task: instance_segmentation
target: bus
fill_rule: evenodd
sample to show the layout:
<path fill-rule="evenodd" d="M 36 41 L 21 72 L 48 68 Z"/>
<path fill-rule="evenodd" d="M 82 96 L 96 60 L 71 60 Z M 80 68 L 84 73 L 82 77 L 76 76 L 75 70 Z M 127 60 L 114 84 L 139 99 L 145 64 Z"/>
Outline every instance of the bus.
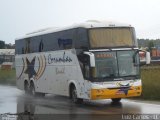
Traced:
<path fill-rule="evenodd" d="M 67 96 L 71 98 L 74 103 L 82 103 L 84 99 L 93 100 L 110 99 L 114 102 L 119 102 L 122 98 L 140 96 L 142 91 L 142 84 L 140 76 L 140 61 L 138 45 L 135 33 L 135 29 L 131 25 L 115 22 L 93 21 L 86 21 L 88 22 L 73 25 L 63 28 L 59 28 L 47 29 L 41 30 L 27 34 L 26 35 L 15 40 L 15 46 L 16 44 L 15 53 L 15 57 L 17 85 L 18 88 L 34 96 L 40 95 L 43 96 L 46 94 L 51 94 Z M 150 60 L 147 52 L 146 55 L 146 64 L 149 64 Z"/>

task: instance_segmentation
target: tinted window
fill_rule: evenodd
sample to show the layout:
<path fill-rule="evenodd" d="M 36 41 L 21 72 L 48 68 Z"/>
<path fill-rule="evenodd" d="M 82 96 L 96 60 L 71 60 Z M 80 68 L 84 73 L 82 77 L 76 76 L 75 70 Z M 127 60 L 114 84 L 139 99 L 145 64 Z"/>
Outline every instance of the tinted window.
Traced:
<path fill-rule="evenodd" d="M 16 40 L 16 54 L 22 54 L 38 52 L 50 51 L 59 50 L 75 48 L 77 49 L 86 48 L 88 47 L 87 30 L 83 28 L 76 28 L 74 29 L 66 30 L 58 32 L 46 34 L 44 35 L 36 36 L 29 38 L 22 39 L 20 40 Z"/>

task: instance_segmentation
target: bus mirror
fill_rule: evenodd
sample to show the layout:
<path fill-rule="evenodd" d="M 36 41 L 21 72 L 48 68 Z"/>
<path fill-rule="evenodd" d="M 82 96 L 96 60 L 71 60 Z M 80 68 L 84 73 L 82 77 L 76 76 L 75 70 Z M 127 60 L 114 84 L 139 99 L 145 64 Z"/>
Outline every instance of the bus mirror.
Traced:
<path fill-rule="evenodd" d="M 151 59 L 150 54 L 150 52 L 146 52 L 146 64 L 150 64 Z"/>
<path fill-rule="evenodd" d="M 150 52 L 140 50 L 139 52 L 140 58 L 140 62 L 141 66 L 146 64 L 150 64 L 151 59 L 150 54 Z"/>
<path fill-rule="evenodd" d="M 91 67 L 95 67 L 95 60 L 94 53 L 91 57 L 90 55 L 90 65 Z"/>
<path fill-rule="evenodd" d="M 88 55 L 90 59 L 90 65 L 91 67 L 95 67 L 95 57 L 93 53 L 89 52 L 84 52 L 84 54 Z"/>

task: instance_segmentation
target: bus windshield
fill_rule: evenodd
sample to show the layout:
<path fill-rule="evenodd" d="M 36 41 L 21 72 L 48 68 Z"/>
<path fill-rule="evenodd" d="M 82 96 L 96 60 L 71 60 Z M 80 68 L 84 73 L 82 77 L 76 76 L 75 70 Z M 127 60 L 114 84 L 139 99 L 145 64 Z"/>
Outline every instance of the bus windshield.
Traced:
<path fill-rule="evenodd" d="M 89 39 L 91 48 L 99 48 L 116 47 L 121 47 L 126 46 L 124 47 L 128 46 L 127 47 L 137 46 L 137 44 L 135 36 L 134 28 L 130 27 L 121 28 L 123 27 L 118 28 L 114 27 L 116 28 L 98 28 L 90 29 L 89 32 Z"/>
<path fill-rule="evenodd" d="M 125 77 L 138 76 L 139 74 L 139 58 L 138 53 L 136 56 L 136 51 L 131 51 L 127 50 L 129 51 L 121 51 L 103 52 L 96 52 L 95 54 L 95 58 L 96 64 L 95 71 L 93 76 L 96 78 L 112 78 Z M 134 60 L 132 59 L 135 59 L 135 62 L 133 62 Z M 136 58 L 133 58 L 134 57 Z"/>

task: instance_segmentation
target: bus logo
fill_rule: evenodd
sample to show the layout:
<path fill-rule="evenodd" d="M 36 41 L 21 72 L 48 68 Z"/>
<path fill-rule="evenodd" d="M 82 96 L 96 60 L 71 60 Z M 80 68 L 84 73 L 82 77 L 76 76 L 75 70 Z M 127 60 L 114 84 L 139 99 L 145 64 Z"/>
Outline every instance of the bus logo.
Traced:
<path fill-rule="evenodd" d="M 38 80 L 43 74 L 46 68 L 46 59 L 44 55 L 41 55 L 38 57 L 35 56 L 30 62 L 27 57 L 26 57 L 25 61 L 23 57 L 22 59 L 23 67 L 21 72 L 18 78 L 17 79 L 17 80 L 20 79 L 23 73 L 28 74 L 28 77 L 29 79 L 34 78 L 34 80 Z M 37 63 L 35 68 L 35 64 L 37 59 L 38 63 L 38 65 Z M 36 68 L 38 69 L 35 69 Z"/>

